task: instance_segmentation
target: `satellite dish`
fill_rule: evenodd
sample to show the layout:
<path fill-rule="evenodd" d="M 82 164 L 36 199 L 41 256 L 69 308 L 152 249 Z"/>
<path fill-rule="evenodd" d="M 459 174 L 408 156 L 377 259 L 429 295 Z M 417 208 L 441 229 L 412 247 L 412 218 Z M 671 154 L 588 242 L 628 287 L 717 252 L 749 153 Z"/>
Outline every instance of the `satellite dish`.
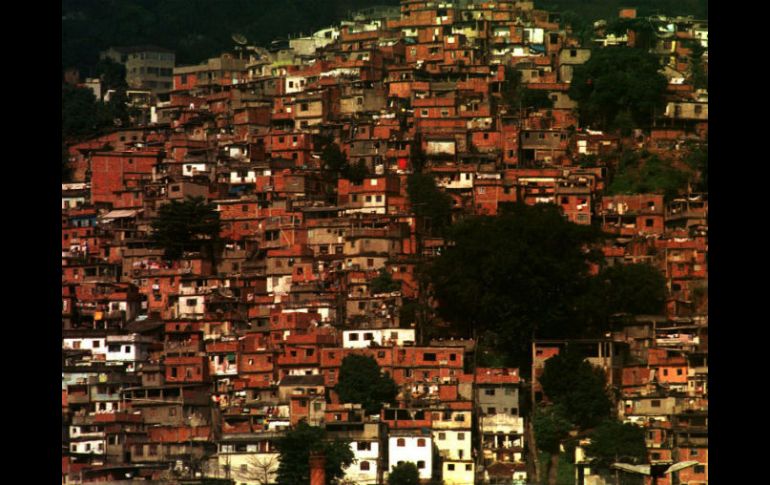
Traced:
<path fill-rule="evenodd" d="M 239 33 L 232 33 L 231 37 L 233 41 L 240 45 L 244 45 L 248 42 L 246 37 L 243 35 Z"/>

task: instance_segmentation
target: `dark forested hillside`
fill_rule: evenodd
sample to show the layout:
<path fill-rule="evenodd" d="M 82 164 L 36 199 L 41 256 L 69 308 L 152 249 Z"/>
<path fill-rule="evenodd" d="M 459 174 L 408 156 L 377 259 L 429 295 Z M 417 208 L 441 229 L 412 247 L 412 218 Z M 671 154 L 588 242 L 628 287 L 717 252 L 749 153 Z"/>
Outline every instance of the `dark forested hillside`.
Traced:
<path fill-rule="evenodd" d="M 232 48 L 231 33 L 243 33 L 252 44 L 264 45 L 277 38 L 311 32 L 347 18 L 350 12 L 377 5 L 397 5 L 399 0 L 136 0 L 62 0 L 62 67 L 75 66 L 87 72 L 97 61 L 99 51 L 114 45 L 121 46 L 147 44 L 157 45 L 175 50 L 178 65 L 192 64 Z"/>
<path fill-rule="evenodd" d="M 535 0 L 535 7 L 552 11 L 563 12 L 573 12 L 586 21 L 593 21 L 599 19 L 609 20 L 616 17 L 619 9 L 623 7 L 636 7 L 638 16 L 647 16 L 655 14 L 660 14 L 673 16 L 680 15 L 684 16 L 691 15 L 698 19 L 708 19 L 708 0 L 544 0 L 540 1 Z"/>

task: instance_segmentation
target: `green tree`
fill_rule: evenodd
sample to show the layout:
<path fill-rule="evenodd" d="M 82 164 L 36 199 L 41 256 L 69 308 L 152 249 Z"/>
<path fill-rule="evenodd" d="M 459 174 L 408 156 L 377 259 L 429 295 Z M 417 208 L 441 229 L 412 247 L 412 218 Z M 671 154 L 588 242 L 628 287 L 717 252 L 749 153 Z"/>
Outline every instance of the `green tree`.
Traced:
<path fill-rule="evenodd" d="M 664 95 L 667 84 L 666 78 L 658 72 L 660 67 L 658 59 L 644 50 L 622 47 L 608 47 L 594 50 L 591 57 L 585 64 L 575 67 L 573 77 L 568 94 L 570 98 L 578 102 L 582 122 L 605 127 L 612 126 L 619 114 L 627 111 L 637 126 L 649 126 L 654 112 L 660 113 L 664 102 Z"/>
<path fill-rule="evenodd" d="M 348 165 L 347 159 L 336 143 L 328 143 L 323 148 L 320 156 L 323 163 L 323 169 L 339 174 L 343 172 Z"/>
<path fill-rule="evenodd" d="M 105 128 L 104 122 L 99 105 L 91 89 L 71 86 L 67 84 L 62 84 L 62 138 L 67 142 L 79 141 L 96 135 Z"/>
<path fill-rule="evenodd" d="M 553 102 L 549 96 L 549 92 L 545 90 L 524 88 L 521 92 L 521 97 L 522 107 L 526 108 L 545 109 L 553 108 Z"/>
<path fill-rule="evenodd" d="M 388 373 L 383 373 L 375 359 L 370 356 L 351 354 L 344 358 L 339 373 L 339 380 L 334 389 L 339 395 L 341 401 L 347 403 L 360 403 L 367 414 L 378 414 L 384 403 L 393 403 L 398 393 L 398 387 Z"/>
<path fill-rule="evenodd" d="M 697 147 L 693 150 L 685 157 L 685 161 L 693 172 L 692 181 L 693 190 L 700 192 L 708 192 L 708 148 L 705 144 Z"/>
<path fill-rule="evenodd" d="M 362 183 L 364 179 L 370 175 L 370 171 L 363 160 L 360 160 L 354 164 L 348 164 L 343 171 L 343 176 L 347 179 L 354 183 L 358 184 Z"/>
<path fill-rule="evenodd" d="M 665 277 L 658 269 L 648 264 L 619 264 L 603 269 L 594 281 L 597 283 L 594 289 L 595 295 L 602 298 L 605 306 L 604 313 L 608 315 L 619 313 L 627 313 L 637 315 L 657 315 L 663 313 L 667 293 Z"/>
<path fill-rule="evenodd" d="M 393 467 L 388 476 L 388 485 L 420 485 L 419 471 L 415 463 L 409 462 L 405 462 Z"/>
<path fill-rule="evenodd" d="M 125 89 L 128 87 L 126 79 L 126 69 L 124 65 L 116 62 L 109 58 L 104 58 L 99 61 L 96 66 L 96 75 L 102 82 L 103 91 L 105 92 L 109 89 Z"/>
<path fill-rule="evenodd" d="M 664 193 L 666 200 L 670 200 L 686 190 L 689 177 L 685 172 L 674 167 L 671 161 L 645 152 L 640 153 L 634 152 L 624 152 L 612 180 L 607 189 L 607 193 L 612 195 L 617 194 Z"/>
<path fill-rule="evenodd" d="M 451 227 L 447 234 L 448 244 L 442 255 L 434 260 L 428 270 L 439 315 L 469 336 L 491 335 L 494 340 L 492 346 L 504 354 L 510 365 L 526 366 L 531 358 L 529 345 L 533 337 L 550 338 L 578 335 L 581 330 L 581 315 L 576 312 L 576 301 L 584 295 L 589 275 L 589 260 L 598 261 L 599 254 L 586 250 L 589 244 L 598 240 L 599 232 L 594 228 L 567 222 L 556 206 L 515 204 L 496 217 L 470 217 Z"/>
<path fill-rule="evenodd" d="M 590 435 L 591 442 L 586 448 L 587 455 L 595 459 L 594 465 L 607 471 L 612 463 L 618 462 L 636 464 L 647 463 L 647 451 L 645 443 L 645 436 L 643 428 L 630 423 L 623 423 L 614 419 L 606 419 L 594 429 Z"/>
<path fill-rule="evenodd" d="M 401 290 L 401 283 L 393 279 L 391 274 L 384 267 L 379 270 L 379 275 L 370 281 L 370 289 L 372 294 L 393 292 Z"/>
<path fill-rule="evenodd" d="M 221 229 L 220 217 L 213 204 L 207 203 L 203 197 L 189 197 L 182 202 L 174 200 L 160 207 L 157 218 L 152 221 L 152 237 L 156 244 L 165 249 L 166 257 L 177 260 L 185 251 L 198 251 L 205 249 L 209 251 L 209 255 L 213 260 L 215 245 L 219 240 L 219 236 Z"/>
<path fill-rule="evenodd" d="M 429 232 L 433 234 L 440 234 L 451 223 L 451 210 L 452 204 L 451 197 L 437 187 L 434 178 L 426 174 L 416 173 L 411 175 L 407 179 L 407 192 L 412 209 L 417 217 L 421 217 L 430 228 Z"/>
<path fill-rule="evenodd" d="M 501 98 L 502 102 L 508 109 L 509 113 L 518 112 L 521 102 L 521 92 L 523 88 L 522 83 L 522 72 L 511 66 L 506 65 L 504 68 L 504 80 L 501 87 Z"/>
<path fill-rule="evenodd" d="M 544 371 L 540 378 L 540 383 L 546 396 L 555 404 L 560 406 L 563 410 L 563 415 L 575 425 L 582 429 L 586 429 L 596 425 L 609 415 L 612 408 L 612 403 L 608 394 L 605 374 L 603 370 L 590 364 L 579 351 L 568 346 L 562 352 L 546 361 Z"/>
<path fill-rule="evenodd" d="M 573 428 L 570 422 L 564 415 L 565 412 L 562 407 L 557 405 L 538 410 L 534 415 L 533 422 L 536 443 L 538 449 L 549 454 L 551 458 L 548 464 L 547 473 L 549 484 L 555 484 L 557 476 L 558 464 L 560 452 L 560 446 L 565 439 L 569 437 L 569 431 Z"/>
<path fill-rule="evenodd" d="M 309 458 L 311 452 L 321 452 L 325 457 L 325 468 L 326 484 L 331 484 L 345 475 L 343 469 L 353 463 L 354 455 L 348 442 L 337 440 L 329 440 L 323 428 L 311 426 L 302 420 L 293 430 L 288 431 L 284 437 L 278 440 L 276 444 L 280 457 L 280 462 L 277 472 L 277 482 L 281 485 L 309 485 L 310 479 Z"/>

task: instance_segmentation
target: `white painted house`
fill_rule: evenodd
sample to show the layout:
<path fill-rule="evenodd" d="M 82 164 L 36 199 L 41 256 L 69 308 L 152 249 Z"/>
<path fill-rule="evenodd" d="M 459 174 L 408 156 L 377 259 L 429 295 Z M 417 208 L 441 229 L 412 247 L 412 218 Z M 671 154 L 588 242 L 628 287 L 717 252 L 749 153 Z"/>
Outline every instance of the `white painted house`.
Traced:
<path fill-rule="evenodd" d="M 415 463 L 418 469 L 420 480 L 428 480 L 432 477 L 433 457 L 433 441 L 429 434 L 424 435 L 418 431 L 400 432 L 402 433 L 391 432 L 388 440 L 389 462 L 388 460 L 389 471 L 401 463 L 410 462 Z"/>
<path fill-rule="evenodd" d="M 394 328 L 392 329 L 381 329 L 351 330 L 343 331 L 343 348 L 365 348 L 369 347 L 373 344 L 380 346 L 390 346 L 395 345 L 402 346 L 415 343 L 415 329 L 408 329 Z"/>

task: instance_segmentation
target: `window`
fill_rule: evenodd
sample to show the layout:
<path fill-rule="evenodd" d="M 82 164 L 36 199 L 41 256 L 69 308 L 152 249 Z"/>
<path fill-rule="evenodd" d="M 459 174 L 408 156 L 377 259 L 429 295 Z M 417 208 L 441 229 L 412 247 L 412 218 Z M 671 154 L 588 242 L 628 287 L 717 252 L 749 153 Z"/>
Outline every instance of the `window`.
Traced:
<path fill-rule="evenodd" d="M 373 340 L 373 333 L 364 333 L 363 338 L 363 340 L 369 341 Z"/>
<path fill-rule="evenodd" d="M 455 465 L 453 464 L 448 464 L 447 466 L 447 470 L 450 471 L 454 471 L 455 469 Z"/>
<path fill-rule="evenodd" d="M 466 464 L 465 466 L 465 470 L 468 471 L 472 471 L 472 465 L 470 464 Z"/>
<path fill-rule="evenodd" d="M 485 395 L 490 396 L 494 396 L 495 394 L 495 389 L 486 389 L 485 391 Z"/>
<path fill-rule="evenodd" d="M 171 367 L 171 376 L 172 378 L 176 378 L 177 376 L 177 367 Z"/>
<path fill-rule="evenodd" d="M 128 346 L 128 345 L 124 347 L 124 353 L 130 353 L 132 349 L 132 346 Z"/>
<path fill-rule="evenodd" d="M 92 340 L 92 348 L 96 348 L 100 347 L 100 342 L 98 340 L 94 340 L 93 342 Z"/>
<path fill-rule="evenodd" d="M 436 361 L 436 354 L 434 353 L 424 353 L 423 356 L 423 360 L 426 361 Z"/>
<path fill-rule="evenodd" d="M 302 111 L 308 111 L 308 103 L 302 103 L 300 109 Z"/>
<path fill-rule="evenodd" d="M 370 463 L 367 461 L 362 461 L 360 464 L 360 470 L 362 471 L 366 471 L 370 470 Z"/>
<path fill-rule="evenodd" d="M 425 447 L 426 443 L 425 439 L 421 438 L 417 440 L 417 446 L 420 447 Z"/>
<path fill-rule="evenodd" d="M 704 474 L 705 472 L 705 465 L 695 465 L 694 468 L 694 473 L 697 474 Z"/>
<path fill-rule="evenodd" d="M 397 438 L 397 443 L 396 443 L 398 447 L 404 447 L 405 445 L 405 439 L 401 438 L 399 438 L 398 440 Z"/>
<path fill-rule="evenodd" d="M 420 469 L 424 469 L 425 467 L 425 461 L 421 461 L 423 460 L 417 462 L 417 468 Z"/>
<path fill-rule="evenodd" d="M 457 440 L 464 440 L 465 434 L 463 433 L 458 433 L 457 436 Z"/>
<path fill-rule="evenodd" d="M 438 433 L 438 439 L 441 440 L 445 440 L 446 438 L 446 434 L 442 432 L 443 433 Z"/>
<path fill-rule="evenodd" d="M 494 407 L 490 407 L 488 408 L 487 409 L 487 413 L 490 414 L 496 414 L 496 408 Z"/>
<path fill-rule="evenodd" d="M 371 443 L 369 442 L 357 442 L 357 450 L 362 451 L 367 451 L 371 450 Z"/>
<path fill-rule="evenodd" d="M 645 222 L 645 226 L 648 227 L 653 227 L 654 221 L 653 219 L 646 219 Z"/>
<path fill-rule="evenodd" d="M 651 407 L 660 407 L 661 405 L 660 400 L 652 400 L 651 403 Z"/>

